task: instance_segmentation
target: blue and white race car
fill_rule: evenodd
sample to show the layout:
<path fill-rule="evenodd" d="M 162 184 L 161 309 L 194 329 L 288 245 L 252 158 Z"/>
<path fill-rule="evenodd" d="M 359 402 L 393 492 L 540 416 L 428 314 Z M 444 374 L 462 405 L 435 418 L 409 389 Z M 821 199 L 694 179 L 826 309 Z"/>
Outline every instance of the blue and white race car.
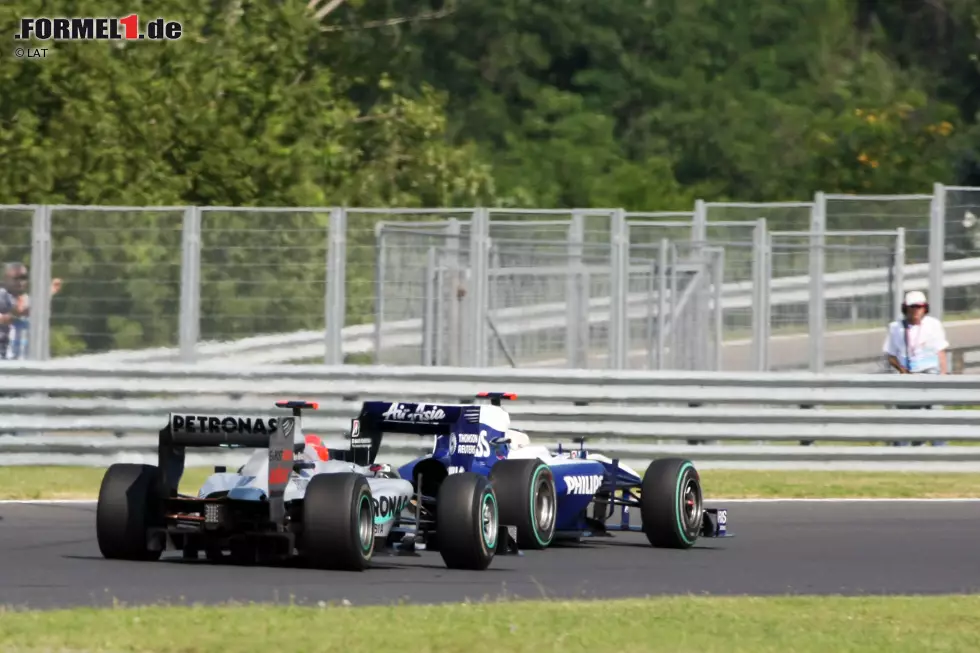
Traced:
<path fill-rule="evenodd" d="M 372 442 L 375 456 L 384 432 L 435 436 L 433 451 L 398 468 L 399 477 L 411 480 L 419 497 L 437 497 L 441 483 L 451 474 L 474 472 L 488 477 L 498 498 L 500 523 L 516 527 L 516 545 L 523 549 L 544 549 L 556 540 L 608 535 L 613 530 L 643 532 L 653 547 L 690 549 L 700 537 L 727 537 L 727 509 L 704 508 L 699 474 L 691 461 L 672 457 L 652 461 L 642 476 L 617 460 L 585 449 L 582 443 L 577 450 L 552 452 L 546 446 L 532 445 L 527 434 L 511 428 L 510 414 L 501 407 L 501 399 L 516 399 L 514 394 L 483 392 L 478 397 L 492 400 L 490 404 L 438 404 L 377 401 L 364 402 L 360 414 L 352 422 L 352 430 Z M 630 525 L 630 508 L 639 508 L 642 525 Z M 623 507 L 620 524 L 609 524 L 617 505 Z M 423 512 L 429 508 L 423 499 Z"/>

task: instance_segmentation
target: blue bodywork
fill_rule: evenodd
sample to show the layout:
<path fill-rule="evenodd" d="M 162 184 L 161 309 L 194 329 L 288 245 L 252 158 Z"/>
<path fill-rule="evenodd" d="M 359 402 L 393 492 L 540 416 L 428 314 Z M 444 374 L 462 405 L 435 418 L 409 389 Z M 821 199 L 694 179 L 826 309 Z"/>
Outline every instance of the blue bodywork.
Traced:
<path fill-rule="evenodd" d="M 487 476 L 496 462 L 507 459 L 511 452 L 504 433 L 481 420 L 481 405 L 460 405 L 375 401 L 364 402 L 356 428 L 363 436 L 370 435 L 378 447 L 381 433 L 400 433 L 435 437 L 433 452 L 404 464 L 397 471 L 402 478 L 412 479 L 417 466 L 437 463 L 449 473 L 472 472 Z M 640 530 L 640 526 L 630 526 L 630 508 L 639 508 L 639 499 L 636 493 L 642 483 L 641 477 L 619 466 L 618 460 L 598 460 L 590 458 L 582 443 L 578 449 L 562 451 L 562 445 L 545 460 L 553 472 L 557 497 L 556 536 L 593 536 L 612 530 Z M 727 537 L 727 510 L 705 509 L 705 527 L 701 535 L 708 537 Z M 598 494 L 602 497 L 607 513 L 603 519 L 588 516 L 587 510 Z M 617 526 L 605 524 L 615 506 L 622 506 L 622 520 Z M 485 393 L 479 396 L 494 398 L 494 405 L 499 406 L 500 393 Z"/>

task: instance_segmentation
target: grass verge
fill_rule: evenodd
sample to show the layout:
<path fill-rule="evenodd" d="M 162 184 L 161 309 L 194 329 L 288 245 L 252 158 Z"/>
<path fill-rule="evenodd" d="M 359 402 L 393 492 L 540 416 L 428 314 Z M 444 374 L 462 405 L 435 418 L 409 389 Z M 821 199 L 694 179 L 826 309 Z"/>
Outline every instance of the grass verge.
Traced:
<path fill-rule="evenodd" d="M 538 652 L 602 651 L 732 653 L 893 653 L 930 651 L 975 652 L 980 645 L 980 596 L 944 596 L 938 597 L 663 598 L 592 602 L 499 602 L 432 606 L 342 607 L 249 606 L 233 607 L 159 607 L 0 613 L 0 646 L 6 653 L 56 651 L 175 653 L 188 651 L 231 650 L 244 653 L 278 650 L 300 636 L 302 651 L 373 651 L 394 636 L 417 653 L 448 653 L 481 651 Z"/>
<path fill-rule="evenodd" d="M 872 472 L 716 470 L 701 470 L 702 482 L 706 497 L 747 498 L 965 498 L 980 497 L 980 473 L 945 474 L 941 483 L 937 483 L 935 474 L 922 472 Z M 81 467 L 0 467 L 0 499 L 95 499 L 105 469 Z M 211 468 L 189 468 L 182 479 L 181 492 L 195 494 Z"/>

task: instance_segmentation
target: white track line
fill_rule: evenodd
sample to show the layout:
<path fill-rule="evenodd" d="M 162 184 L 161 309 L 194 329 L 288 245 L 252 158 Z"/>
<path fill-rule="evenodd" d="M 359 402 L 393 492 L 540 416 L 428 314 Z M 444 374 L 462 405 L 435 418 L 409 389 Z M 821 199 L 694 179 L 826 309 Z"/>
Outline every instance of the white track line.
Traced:
<path fill-rule="evenodd" d="M 954 498 L 864 498 L 856 497 L 834 498 L 713 498 L 705 497 L 704 503 L 845 503 L 867 502 L 878 503 L 951 503 L 974 502 L 980 501 L 980 497 Z M 21 504 L 28 505 L 37 504 L 41 505 L 74 504 L 94 504 L 98 502 L 94 499 L 33 499 L 31 500 L 0 500 L 0 504 Z"/>

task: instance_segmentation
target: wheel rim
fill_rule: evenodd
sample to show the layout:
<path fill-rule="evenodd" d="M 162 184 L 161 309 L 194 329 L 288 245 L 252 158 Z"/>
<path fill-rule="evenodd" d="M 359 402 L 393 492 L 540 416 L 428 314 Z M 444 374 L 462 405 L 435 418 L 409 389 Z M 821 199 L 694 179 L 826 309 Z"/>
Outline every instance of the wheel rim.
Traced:
<path fill-rule="evenodd" d="M 544 533 L 550 532 L 555 513 L 556 504 L 555 499 L 551 491 L 551 487 L 546 478 L 539 480 L 535 492 L 535 518 L 537 526 L 539 532 Z"/>
<path fill-rule="evenodd" d="M 693 478 L 688 478 L 684 486 L 681 496 L 682 503 L 681 508 L 684 516 L 685 524 L 689 530 L 695 530 L 699 525 L 701 520 L 702 506 L 702 498 L 698 482 Z"/>
<path fill-rule="evenodd" d="M 495 543 L 498 528 L 497 525 L 497 513 L 495 500 L 491 494 L 486 494 L 484 498 L 481 517 L 482 533 L 485 541 L 491 549 Z"/>
<path fill-rule="evenodd" d="M 373 546 L 374 533 L 373 514 L 370 498 L 363 494 L 359 505 L 358 518 L 358 528 L 359 540 L 363 551 L 369 551 Z"/>

